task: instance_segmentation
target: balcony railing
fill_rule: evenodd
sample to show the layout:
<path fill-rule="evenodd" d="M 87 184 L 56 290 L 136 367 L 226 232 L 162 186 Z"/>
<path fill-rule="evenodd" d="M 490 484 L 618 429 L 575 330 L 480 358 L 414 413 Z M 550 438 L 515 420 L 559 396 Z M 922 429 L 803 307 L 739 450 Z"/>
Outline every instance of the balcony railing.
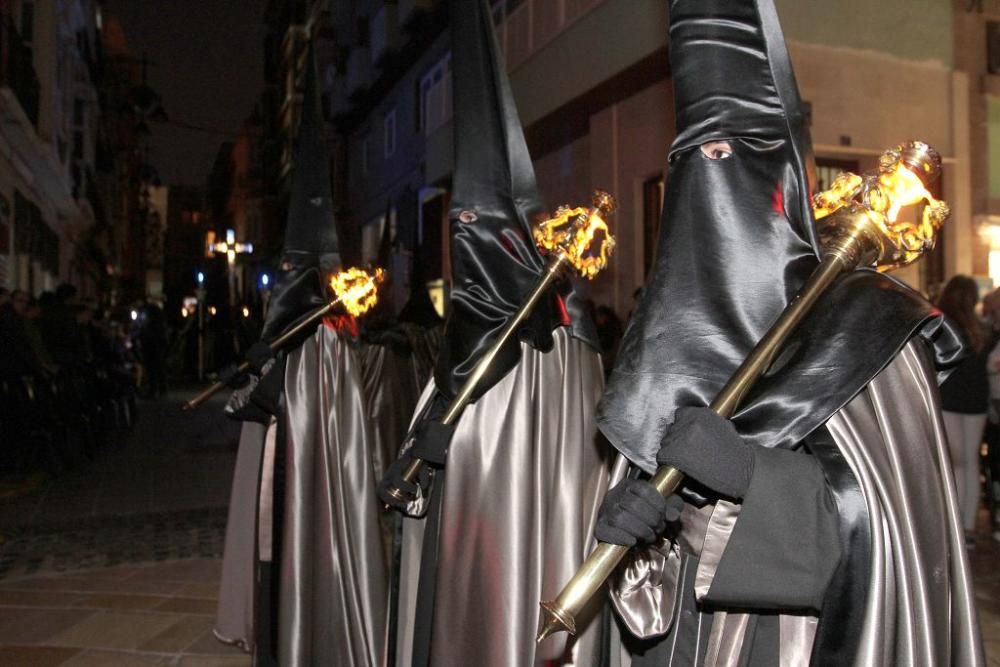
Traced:
<path fill-rule="evenodd" d="M 31 49 L 26 46 L 14 27 L 13 23 L 9 17 L 0 17 L 0 87 L 9 88 L 14 94 L 27 117 L 33 125 L 37 125 L 39 108 L 39 82 L 33 67 Z"/>

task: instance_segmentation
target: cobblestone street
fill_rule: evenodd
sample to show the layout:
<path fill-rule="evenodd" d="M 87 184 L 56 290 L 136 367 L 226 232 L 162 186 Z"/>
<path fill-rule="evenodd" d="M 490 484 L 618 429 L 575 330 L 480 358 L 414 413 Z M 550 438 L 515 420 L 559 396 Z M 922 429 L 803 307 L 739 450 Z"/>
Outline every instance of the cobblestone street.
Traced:
<path fill-rule="evenodd" d="M 180 405 L 191 393 L 178 392 L 160 403 L 143 402 L 135 430 L 80 470 L 0 502 L 0 663 L 3 667 L 108 666 L 217 667 L 251 664 L 248 656 L 215 640 L 211 630 L 216 604 L 228 495 L 239 429 L 223 417 L 219 400 L 190 415 L 180 412 Z M 984 511 L 977 546 L 971 553 L 980 617 L 990 665 L 1000 667 L 1000 545 L 990 537 Z"/>

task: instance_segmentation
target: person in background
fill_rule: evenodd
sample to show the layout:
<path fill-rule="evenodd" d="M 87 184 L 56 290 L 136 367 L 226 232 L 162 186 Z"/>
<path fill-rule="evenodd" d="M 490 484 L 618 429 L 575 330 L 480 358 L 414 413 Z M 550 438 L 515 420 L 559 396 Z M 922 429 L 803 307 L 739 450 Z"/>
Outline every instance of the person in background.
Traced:
<path fill-rule="evenodd" d="M 983 440 L 987 443 L 986 469 L 987 475 L 987 497 L 989 501 L 990 517 L 994 539 L 1000 542 L 1000 289 L 996 289 L 983 298 L 983 316 L 989 326 L 990 334 L 988 346 L 990 350 L 987 360 L 987 372 L 989 380 L 989 398 L 988 417 Z"/>
<path fill-rule="evenodd" d="M 149 397 L 154 399 L 165 396 L 167 392 L 165 362 L 167 351 L 167 334 L 165 320 L 161 309 L 155 302 L 146 304 L 139 334 L 145 368 L 148 374 L 149 385 L 148 389 Z"/>
<path fill-rule="evenodd" d="M 976 518 L 980 495 L 979 472 L 979 452 L 986 422 L 990 391 L 986 365 L 986 358 L 990 350 L 987 344 L 989 333 L 974 311 L 978 301 L 978 285 L 971 277 L 957 274 L 946 283 L 936 305 L 960 327 L 967 341 L 970 353 L 940 387 L 945 428 L 948 440 L 962 522 L 966 535 L 966 546 L 973 549 Z"/>

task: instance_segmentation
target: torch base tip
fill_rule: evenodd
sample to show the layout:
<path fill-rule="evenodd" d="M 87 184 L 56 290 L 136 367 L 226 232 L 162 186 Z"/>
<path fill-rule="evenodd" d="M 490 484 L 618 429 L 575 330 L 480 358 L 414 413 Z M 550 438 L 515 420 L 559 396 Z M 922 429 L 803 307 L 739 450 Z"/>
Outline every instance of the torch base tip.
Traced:
<path fill-rule="evenodd" d="M 540 602 L 541 612 L 541 616 L 539 622 L 539 629 L 536 638 L 536 643 L 542 641 L 555 633 L 565 631 L 575 635 L 576 631 L 574 619 L 570 616 L 553 601 Z"/>

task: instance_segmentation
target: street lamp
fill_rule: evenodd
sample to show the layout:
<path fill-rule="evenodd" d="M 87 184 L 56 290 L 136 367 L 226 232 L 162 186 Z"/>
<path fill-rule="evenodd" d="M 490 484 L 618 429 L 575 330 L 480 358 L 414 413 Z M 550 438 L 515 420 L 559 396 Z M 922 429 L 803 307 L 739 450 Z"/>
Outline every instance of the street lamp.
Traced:
<path fill-rule="evenodd" d="M 199 269 L 196 273 L 196 280 L 197 286 L 195 292 L 197 303 L 197 325 L 198 357 L 197 370 L 199 382 L 204 381 L 204 306 L 206 291 L 204 284 L 205 282 L 205 273 Z"/>
<path fill-rule="evenodd" d="M 271 277 L 267 272 L 260 274 L 259 281 L 259 287 L 261 295 L 262 308 L 261 313 L 262 318 L 266 317 L 268 309 L 271 292 Z"/>

